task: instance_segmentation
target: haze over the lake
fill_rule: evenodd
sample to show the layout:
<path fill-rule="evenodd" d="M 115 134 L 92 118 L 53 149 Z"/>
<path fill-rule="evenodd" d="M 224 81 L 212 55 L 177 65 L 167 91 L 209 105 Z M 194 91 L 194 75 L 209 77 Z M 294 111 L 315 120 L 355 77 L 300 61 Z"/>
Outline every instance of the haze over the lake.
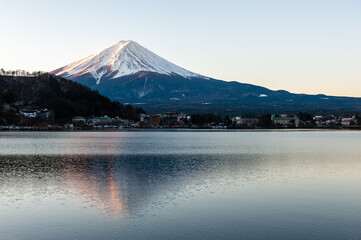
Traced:
<path fill-rule="evenodd" d="M 332 95 L 361 97 L 361 43 L 361 1 L 342 1 L 195 1 L 55 1 L 10 1 L 2 0 L 0 4 L 0 25 L 2 33 L 0 40 L 0 68 L 50 71 L 91 54 L 115 41 L 132 39 L 170 61 L 189 70 L 217 79 L 255 84 L 274 89 L 283 89 L 297 93 L 322 93 Z"/>

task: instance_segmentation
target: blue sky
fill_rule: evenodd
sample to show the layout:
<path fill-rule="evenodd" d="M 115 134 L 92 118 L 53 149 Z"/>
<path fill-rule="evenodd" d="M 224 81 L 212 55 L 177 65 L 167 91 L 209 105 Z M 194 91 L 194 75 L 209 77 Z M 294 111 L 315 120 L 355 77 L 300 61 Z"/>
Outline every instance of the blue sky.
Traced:
<path fill-rule="evenodd" d="M 306 0 L 244 1 L 187 1 L 158 0 L 150 1 L 35 1 L 0 0 L 0 67 L 7 69 L 41 70 L 50 71 L 100 50 L 115 41 L 131 39 L 170 61 L 187 69 L 207 76 L 229 81 L 236 81 L 260 85 L 273 89 L 284 89 L 298 93 L 320 93 L 349 96 L 361 96 L 361 1 Z"/>

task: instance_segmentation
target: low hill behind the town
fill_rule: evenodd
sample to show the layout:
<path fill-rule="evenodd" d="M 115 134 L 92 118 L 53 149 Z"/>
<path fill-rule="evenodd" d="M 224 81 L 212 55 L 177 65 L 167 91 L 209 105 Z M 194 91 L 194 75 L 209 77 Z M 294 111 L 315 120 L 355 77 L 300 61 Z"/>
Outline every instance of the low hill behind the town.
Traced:
<path fill-rule="evenodd" d="M 136 119 L 143 110 L 139 108 L 134 108 L 129 105 L 124 105 L 118 102 L 111 101 L 109 98 L 103 96 L 96 91 L 78 83 L 45 73 L 26 76 L 16 76 L 0 75 L 0 117 L 2 121 L 6 121 L 7 112 L 10 109 L 5 109 L 5 106 L 11 106 L 11 109 L 28 108 L 45 108 L 50 110 L 54 117 L 54 122 L 62 123 L 70 120 L 75 116 L 84 116 L 84 117 L 108 115 L 112 117 L 118 116 L 122 118 L 132 119 Z"/>

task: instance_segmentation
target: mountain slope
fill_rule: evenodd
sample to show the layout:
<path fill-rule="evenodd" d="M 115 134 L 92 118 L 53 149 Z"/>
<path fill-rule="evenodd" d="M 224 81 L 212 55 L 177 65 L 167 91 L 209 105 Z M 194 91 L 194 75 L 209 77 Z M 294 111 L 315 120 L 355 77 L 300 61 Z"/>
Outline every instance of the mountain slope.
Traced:
<path fill-rule="evenodd" d="M 167 75 L 179 75 L 186 78 L 191 77 L 201 77 L 200 75 L 196 74 L 177 66 L 174 64 L 162 58 L 135 42 L 129 40 L 127 41 L 121 41 L 111 45 L 104 50 L 100 52 L 83 59 L 79 60 L 59 69 L 52 71 L 53 74 L 62 76 L 69 79 L 74 79 L 82 75 L 90 74 L 95 79 L 97 84 L 99 84 L 102 78 L 109 78 L 113 79 L 143 71 L 144 72 L 155 72 Z"/>
<path fill-rule="evenodd" d="M 0 107 L 4 104 L 13 104 L 19 106 L 28 106 L 46 108 L 53 111 L 55 115 L 54 117 L 57 122 L 69 121 L 74 116 L 80 115 L 85 117 L 109 115 L 110 116 L 118 116 L 130 119 L 136 119 L 138 114 L 144 110 L 136 109 L 130 106 L 124 106 L 118 102 L 114 102 L 107 98 L 101 95 L 96 91 L 92 90 L 87 87 L 72 81 L 68 80 L 48 74 L 42 74 L 38 76 L 0 76 Z"/>
<path fill-rule="evenodd" d="M 78 82 L 98 91 L 111 99 L 126 103 L 136 104 L 151 112 L 182 111 L 187 113 L 200 112 L 208 112 L 234 114 L 258 114 L 266 112 L 280 113 L 285 112 L 308 111 L 314 113 L 336 113 L 361 111 L 361 98 L 336 97 L 320 95 L 293 94 L 286 91 L 273 91 L 263 87 L 236 82 L 228 82 L 209 78 L 189 71 L 175 65 L 157 55 L 133 41 L 120 41 L 93 55 L 53 71 L 52 73 Z"/>

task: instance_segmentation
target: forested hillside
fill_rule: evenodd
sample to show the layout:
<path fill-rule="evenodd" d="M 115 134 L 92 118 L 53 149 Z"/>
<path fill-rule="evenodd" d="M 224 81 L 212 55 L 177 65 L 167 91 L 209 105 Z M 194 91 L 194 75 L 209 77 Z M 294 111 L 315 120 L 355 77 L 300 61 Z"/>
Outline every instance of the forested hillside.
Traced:
<path fill-rule="evenodd" d="M 129 105 L 124 105 L 118 102 L 112 101 L 93 90 L 81 84 L 45 73 L 37 76 L 14 76 L 0 75 L 0 95 L 1 117 L 3 118 L 8 115 L 5 110 L 5 106 L 11 106 L 11 110 L 22 107 L 30 107 L 47 108 L 53 112 L 55 122 L 65 122 L 70 120 L 75 116 L 84 116 L 84 117 L 108 115 L 112 117 L 118 116 L 122 118 L 134 120 L 138 118 L 140 113 L 145 112 L 140 108 L 134 108 Z"/>

